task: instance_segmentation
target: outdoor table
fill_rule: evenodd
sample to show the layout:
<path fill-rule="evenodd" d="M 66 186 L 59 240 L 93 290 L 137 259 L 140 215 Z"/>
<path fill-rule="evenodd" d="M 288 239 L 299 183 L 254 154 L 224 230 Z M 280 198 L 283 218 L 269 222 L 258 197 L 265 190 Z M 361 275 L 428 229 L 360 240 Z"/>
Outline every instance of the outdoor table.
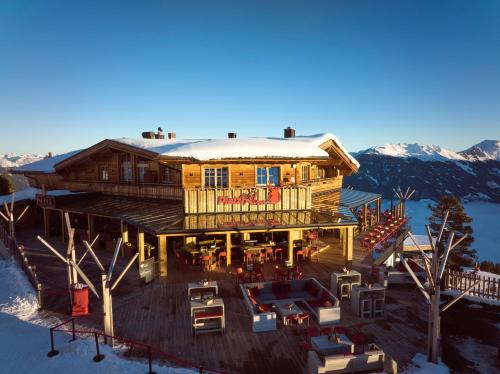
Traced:
<path fill-rule="evenodd" d="M 343 334 L 337 334 L 338 341 L 335 340 L 335 336 L 322 335 L 315 337 L 311 337 L 311 342 L 312 348 L 322 356 L 327 356 L 341 354 L 350 353 L 354 353 L 354 346 L 353 342 L 349 340 L 347 336 Z"/>
<path fill-rule="evenodd" d="M 191 311 L 192 329 L 193 337 L 197 333 L 204 332 L 225 331 L 225 312 L 224 303 L 222 298 L 216 298 L 218 299 L 201 300 L 191 301 L 190 307 Z"/>
<path fill-rule="evenodd" d="M 285 260 L 285 264 L 287 268 L 287 279 L 290 280 L 291 278 L 290 273 L 291 275 L 291 270 L 293 266 L 293 263 L 291 261 L 287 260 L 286 262 Z"/>
<path fill-rule="evenodd" d="M 273 304 L 276 308 L 277 313 L 281 316 L 283 320 L 283 324 L 286 325 L 286 317 L 293 315 L 297 315 L 301 313 L 302 313 L 302 309 L 298 307 L 299 306 L 292 301 L 293 300 L 288 299 L 284 299 L 282 300 L 277 300 L 273 302 Z"/>
<path fill-rule="evenodd" d="M 195 300 L 199 300 L 203 299 L 205 294 L 211 294 L 214 296 L 218 295 L 218 286 L 216 281 L 210 281 L 206 282 L 196 282 L 188 283 L 188 296 L 192 301 Z M 194 296 L 198 294 L 198 292 L 194 292 L 192 291 L 197 291 L 200 290 L 200 298 Z M 215 295 L 213 295 L 213 291 L 215 288 Z"/>

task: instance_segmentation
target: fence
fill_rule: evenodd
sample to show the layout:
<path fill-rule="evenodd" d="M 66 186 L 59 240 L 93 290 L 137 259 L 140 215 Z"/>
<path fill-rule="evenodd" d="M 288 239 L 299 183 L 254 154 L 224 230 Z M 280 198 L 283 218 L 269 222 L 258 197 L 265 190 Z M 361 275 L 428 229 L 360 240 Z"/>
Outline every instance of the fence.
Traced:
<path fill-rule="evenodd" d="M 197 370 L 200 374 L 208 374 L 212 373 L 217 374 L 225 374 L 225 372 L 219 370 L 206 368 L 166 352 L 164 352 L 150 345 L 134 341 L 130 339 L 107 335 L 102 332 L 95 330 L 79 330 L 75 328 L 75 320 L 73 318 L 50 328 L 50 339 L 51 349 L 46 356 L 53 357 L 60 353 L 55 349 L 54 336 L 54 332 L 63 332 L 72 334 L 72 338 L 70 341 L 76 340 L 77 334 L 82 335 L 89 335 L 94 337 L 96 348 L 96 355 L 93 359 L 94 362 L 100 362 L 106 357 L 100 353 L 99 338 L 101 337 L 104 341 L 105 344 L 108 339 L 112 341 L 116 341 L 130 348 L 130 350 L 137 348 L 143 350 L 147 356 L 149 369 L 148 374 L 154 373 L 152 367 L 153 355 L 155 355 L 159 358 L 163 358 L 172 363 L 181 367 Z M 71 330 L 64 329 L 63 327 L 71 323 Z"/>
<path fill-rule="evenodd" d="M 42 283 L 38 279 L 36 272 L 36 268 L 34 265 L 30 265 L 27 257 L 24 252 L 24 246 L 19 244 L 16 240 L 12 238 L 6 230 L 3 225 L 0 224 L 0 239 L 21 268 L 27 276 L 37 295 L 37 299 L 40 310 L 43 306 L 43 299 L 42 295 L 43 289 Z"/>
<path fill-rule="evenodd" d="M 474 283 L 479 282 L 475 287 L 468 292 L 468 295 L 475 296 L 485 299 L 494 300 L 500 300 L 500 278 L 482 276 L 471 272 L 463 272 L 446 269 L 444 276 L 444 281 L 445 289 L 453 289 L 461 291 L 464 291 L 473 285 Z"/>

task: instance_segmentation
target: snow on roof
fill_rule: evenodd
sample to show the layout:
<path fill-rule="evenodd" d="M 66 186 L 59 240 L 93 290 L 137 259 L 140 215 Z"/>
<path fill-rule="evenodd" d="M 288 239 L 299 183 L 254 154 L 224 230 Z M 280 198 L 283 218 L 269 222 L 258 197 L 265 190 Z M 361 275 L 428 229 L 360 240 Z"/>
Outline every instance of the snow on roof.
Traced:
<path fill-rule="evenodd" d="M 432 247 L 429 241 L 429 239 L 427 235 L 413 235 L 418 246 L 419 247 L 416 246 L 414 241 L 409 237 L 406 238 L 403 243 L 403 249 L 406 251 L 418 250 L 418 247 L 423 250 L 432 250 Z"/>
<path fill-rule="evenodd" d="M 239 158 L 280 157 L 295 158 L 328 157 L 328 153 L 319 146 L 329 140 L 333 140 L 349 159 L 353 163 L 359 167 L 359 163 L 345 150 L 340 142 L 334 135 L 326 133 L 308 136 L 299 136 L 291 138 L 259 138 L 255 137 L 226 139 L 147 139 L 125 138 L 113 139 L 114 141 L 140 148 L 165 156 L 194 158 L 200 160 L 208 160 L 230 158 Z"/>
<path fill-rule="evenodd" d="M 36 172 L 51 173 L 55 172 L 54 165 L 82 151 L 83 150 L 78 150 L 58 155 L 31 163 L 23 165 L 15 169 L 16 172 Z"/>
<path fill-rule="evenodd" d="M 15 193 L 15 202 L 26 200 L 34 200 L 37 194 L 41 194 L 43 190 L 32 187 L 27 187 Z M 79 194 L 68 190 L 52 190 L 45 193 L 49 196 L 57 196 L 75 194 Z M 0 195 L 0 204 L 6 203 L 11 204 L 13 194 L 9 194 L 7 195 Z"/>

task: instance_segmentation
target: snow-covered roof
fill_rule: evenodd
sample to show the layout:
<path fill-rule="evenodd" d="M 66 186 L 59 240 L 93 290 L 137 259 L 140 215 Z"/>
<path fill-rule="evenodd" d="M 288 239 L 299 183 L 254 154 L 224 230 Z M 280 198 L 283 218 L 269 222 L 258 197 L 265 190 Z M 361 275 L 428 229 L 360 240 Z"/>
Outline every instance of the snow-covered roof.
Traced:
<path fill-rule="evenodd" d="M 248 138 L 216 139 L 152 139 L 120 138 L 112 140 L 156 153 L 162 156 L 193 158 L 199 160 L 209 160 L 231 158 L 266 158 L 273 157 L 294 158 L 329 157 L 328 153 L 319 146 L 330 140 L 334 141 L 338 147 L 342 150 L 352 163 L 359 167 L 359 163 L 345 150 L 339 140 L 332 134 L 325 133 L 308 136 L 299 136 L 291 138 L 253 137 Z"/>
<path fill-rule="evenodd" d="M 77 150 L 66 153 L 62 154 L 53 156 L 48 158 L 31 163 L 23 165 L 15 169 L 16 172 L 36 172 L 51 173 L 55 172 L 54 165 L 82 151 L 83 150 Z"/>

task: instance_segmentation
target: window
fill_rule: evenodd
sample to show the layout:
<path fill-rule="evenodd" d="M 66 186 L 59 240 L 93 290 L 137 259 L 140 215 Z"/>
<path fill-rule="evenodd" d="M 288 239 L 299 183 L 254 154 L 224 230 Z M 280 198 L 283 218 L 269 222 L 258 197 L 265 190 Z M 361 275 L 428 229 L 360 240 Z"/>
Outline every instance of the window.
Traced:
<path fill-rule="evenodd" d="M 275 186 L 279 185 L 280 181 L 280 168 L 278 167 L 258 167 L 257 170 L 257 185 L 260 186 L 264 186 L 268 184 L 274 185 Z"/>
<path fill-rule="evenodd" d="M 212 188 L 228 188 L 228 168 L 204 168 L 204 183 L 205 187 Z"/>
<path fill-rule="evenodd" d="M 302 181 L 308 181 L 309 179 L 309 165 L 303 165 L 302 168 Z"/>
<path fill-rule="evenodd" d="M 164 167 L 163 170 L 163 182 L 166 183 L 172 183 L 173 181 L 172 169 L 168 167 Z"/>
<path fill-rule="evenodd" d="M 318 166 L 316 170 L 316 178 L 319 179 L 324 179 L 326 176 L 326 171 L 324 167 Z"/>
<path fill-rule="evenodd" d="M 149 165 L 146 163 L 142 162 L 137 164 L 137 174 L 139 183 L 144 183 L 145 181 L 145 177 Z"/>
<path fill-rule="evenodd" d="M 123 161 L 121 164 L 121 178 L 122 182 L 131 182 L 132 180 L 132 169 L 131 162 L 127 160 L 128 161 Z"/>
<path fill-rule="evenodd" d="M 99 180 L 102 181 L 108 181 L 109 179 L 109 171 L 107 166 L 100 166 L 99 169 Z"/>

